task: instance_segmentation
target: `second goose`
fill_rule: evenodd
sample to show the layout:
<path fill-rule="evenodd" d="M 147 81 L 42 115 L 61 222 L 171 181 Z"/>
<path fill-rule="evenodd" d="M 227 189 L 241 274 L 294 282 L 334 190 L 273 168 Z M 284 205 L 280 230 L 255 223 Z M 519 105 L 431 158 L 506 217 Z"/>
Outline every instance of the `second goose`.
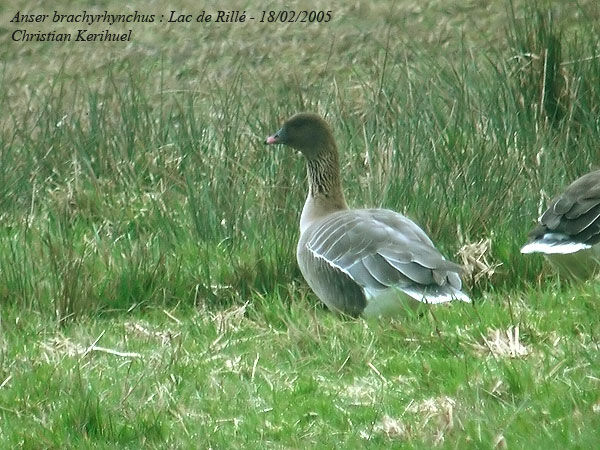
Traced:
<path fill-rule="evenodd" d="M 592 277 L 600 273 L 600 169 L 589 173 L 577 179 L 552 201 L 547 209 L 538 220 L 538 225 L 530 232 L 528 242 L 521 249 L 521 253 L 542 253 L 558 271 L 564 277 L 584 280 Z"/>

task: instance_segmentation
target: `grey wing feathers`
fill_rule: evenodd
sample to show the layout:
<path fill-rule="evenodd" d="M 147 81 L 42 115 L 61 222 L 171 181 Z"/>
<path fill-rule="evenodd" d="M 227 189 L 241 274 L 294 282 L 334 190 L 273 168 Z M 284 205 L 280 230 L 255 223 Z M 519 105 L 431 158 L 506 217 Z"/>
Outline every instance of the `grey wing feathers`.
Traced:
<path fill-rule="evenodd" d="M 585 244 L 589 246 L 600 242 L 600 171 L 594 171 L 578 179 L 567 188 L 564 193 L 552 201 L 550 206 L 540 218 L 539 224 L 530 234 L 530 242 L 544 239 L 548 240 L 548 236 L 556 235 L 559 240 L 565 245 L 575 243 Z"/>
<path fill-rule="evenodd" d="M 414 290 L 447 285 L 457 289 L 461 289 L 461 282 L 458 273 L 462 269 L 458 265 L 444 259 L 427 236 L 416 224 L 400 214 L 387 210 L 351 210 L 333 214 L 318 224 L 311 232 L 306 244 L 309 251 L 316 257 L 325 261 L 345 274 L 367 290 L 381 290 L 390 287 L 410 287 Z"/>

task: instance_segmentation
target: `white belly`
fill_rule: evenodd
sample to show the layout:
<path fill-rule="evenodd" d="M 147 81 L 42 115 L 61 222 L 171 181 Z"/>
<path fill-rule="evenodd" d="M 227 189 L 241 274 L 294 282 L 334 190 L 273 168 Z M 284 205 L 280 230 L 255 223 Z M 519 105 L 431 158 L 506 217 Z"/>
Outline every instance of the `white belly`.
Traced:
<path fill-rule="evenodd" d="M 366 292 L 367 304 L 361 315 L 366 318 L 389 317 L 400 317 L 418 314 L 420 310 L 424 309 L 427 305 L 416 300 L 399 289 L 391 288 L 384 290 L 371 293 Z"/>

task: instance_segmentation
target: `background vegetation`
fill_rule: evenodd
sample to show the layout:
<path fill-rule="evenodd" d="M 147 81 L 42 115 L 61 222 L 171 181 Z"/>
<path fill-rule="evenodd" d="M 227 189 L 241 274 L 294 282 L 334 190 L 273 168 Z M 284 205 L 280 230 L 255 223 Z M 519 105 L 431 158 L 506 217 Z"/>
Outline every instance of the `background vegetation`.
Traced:
<path fill-rule="evenodd" d="M 537 256 L 522 257 L 518 250 L 547 200 L 568 183 L 597 165 L 600 130 L 600 9 L 596 1 L 485 2 L 399 0 L 386 2 L 314 3 L 315 9 L 332 9 L 333 20 L 326 24 L 134 24 L 130 43 L 23 43 L 10 40 L 13 29 L 74 31 L 76 24 L 11 24 L 15 11 L 53 13 L 45 1 L 22 1 L 17 5 L 0 4 L 0 438 L 6 448 L 221 447 L 442 447 L 591 448 L 600 440 L 599 289 L 598 284 L 563 285 Z M 324 114 L 337 133 L 348 200 L 355 206 L 383 206 L 406 213 L 423 226 L 445 254 L 467 266 L 466 285 L 476 303 L 437 308 L 424 317 L 380 322 L 346 321 L 325 311 L 303 282 L 295 263 L 298 218 L 305 195 L 304 162 L 290 150 L 265 148 L 261 142 L 290 115 L 304 109 Z M 171 7 L 155 1 L 130 4 L 110 1 L 62 2 L 61 11 L 168 13 L 172 10 L 199 13 L 197 2 L 181 1 Z M 250 0 L 243 2 L 205 2 L 205 10 L 238 9 L 254 14 L 278 5 Z M 291 1 L 289 9 L 302 9 L 305 5 Z"/>

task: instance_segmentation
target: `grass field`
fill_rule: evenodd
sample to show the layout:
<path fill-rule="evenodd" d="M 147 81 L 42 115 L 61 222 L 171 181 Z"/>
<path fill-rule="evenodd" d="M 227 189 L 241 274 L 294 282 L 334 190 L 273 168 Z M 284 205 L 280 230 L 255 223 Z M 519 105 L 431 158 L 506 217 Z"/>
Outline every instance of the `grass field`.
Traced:
<path fill-rule="evenodd" d="M 0 9 L 0 448 L 57 448 L 596 448 L 600 439 L 600 285 L 562 283 L 538 256 L 522 256 L 518 251 L 546 202 L 569 182 L 598 165 L 600 128 L 600 9 L 596 0 L 512 2 L 417 0 L 348 3 L 314 2 L 314 9 L 333 10 L 330 23 L 138 24 L 109 26 L 113 31 L 132 29 L 132 42 L 13 42 L 13 30 L 69 32 L 83 26 L 71 23 L 11 24 L 15 12 L 66 13 L 93 12 L 167 14 L 172 10 L 199 13 L 196 1 L 184 0 L 171 7 L 157 2 L 84 1 L 66 1 L 58 8 L 33 0 Z M 303 281 L 295 262 L 298 221 L 306 190 L 303 160 L 286 148 L 266 148 L 262 143 L 292 112 L 311 110 L 327 116 L 340 146 L 346 195 L 352 206 L 384 206 L 407 214 L 423 226 L 443 253 L 468 267 L 463 281 L 475 304 L 435 308 L 424 316 L 371 322 L 341 319 L 324 309 Z M 244 9 L 250 14 L 279 7 L 275 2 L 204 2 L 204 10 Z M 303 4 L 293 1 L 287 7 L 302 10 Z M 84 27 L 102 32 L 106 25 Z"/>

